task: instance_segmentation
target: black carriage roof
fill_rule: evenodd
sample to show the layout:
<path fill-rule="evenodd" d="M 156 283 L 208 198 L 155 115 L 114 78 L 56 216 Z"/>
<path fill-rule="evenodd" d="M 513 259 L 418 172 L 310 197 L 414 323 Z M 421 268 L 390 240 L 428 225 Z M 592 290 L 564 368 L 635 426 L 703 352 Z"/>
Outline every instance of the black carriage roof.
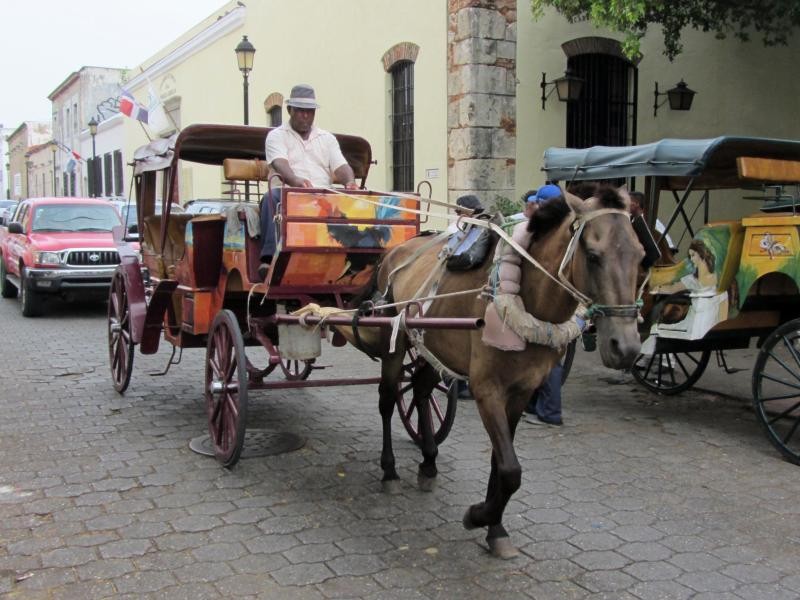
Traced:
<path fill-rule="evenodd" d="M 225 158 L 252 159 L 265 160 L 265 138 L 271 128 L 250 126 L 211 124 L 193 124 L 168 138 L 157 139 L 137 149 L 134 153 L 134 168 L 137 175 L 146 172 L 166 169 L 177 164 L 177 159 L 211 165 L 222 165 Z M 335 134 L 343 153 L 358 179 L 366 178 L 371 162 L 371 147 L 365 139 L 357 136 L 341 134 Z"/>
<path fill-rule="evenodd" d="M 645 176 L 654 176 L 662 179 L 660 187 L 664 189 L 685 189 L 691 179 L 693 189 L 736 188 L 742 186 L 737 174 L 736 158 L 743 156 L 789 160 L 800 160 L 800 142 L 780 139 L 748 137 L 723 136 L 709 139 L 666 139 L 643 145 L 617 147 L 601 146 L 579 149 L 553 147 L 545 151 L 543 168 L 549 180 L 567 182 L 581 180 L 598 180 Z"/>

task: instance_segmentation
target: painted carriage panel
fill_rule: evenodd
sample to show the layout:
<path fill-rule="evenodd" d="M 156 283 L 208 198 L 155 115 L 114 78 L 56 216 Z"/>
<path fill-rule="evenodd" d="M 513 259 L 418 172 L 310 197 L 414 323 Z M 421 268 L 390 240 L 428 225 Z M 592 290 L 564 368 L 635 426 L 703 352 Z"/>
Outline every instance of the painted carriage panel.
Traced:
<path fill-rule="evenodd" d="M 789 215 L 760 215 L 743 219 L 743 223 L 746 227 L 745 240 L 745 247 L 736 279 L 741 297 L 745 298 L 757 280 L 767 274 L 775 272 L 784 273 L 800 288 L 800 237 L 797 230 L 800 225 L 800 217 Z"/>

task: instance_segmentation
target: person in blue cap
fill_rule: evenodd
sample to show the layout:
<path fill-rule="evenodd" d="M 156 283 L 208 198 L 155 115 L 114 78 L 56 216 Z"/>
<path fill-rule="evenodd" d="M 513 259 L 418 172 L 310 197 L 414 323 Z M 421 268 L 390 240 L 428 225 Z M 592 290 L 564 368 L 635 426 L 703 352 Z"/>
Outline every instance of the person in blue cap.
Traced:
<path fill-rule="evenodd" d="M 533 424 L 542 424 L 558 426 L 563 425 L 561 410 L 561 388 L 563 368 L 559 361 L 553 368 L 540 386 L 536 390 L 525 408 L 526 421 Z M 531 191 L 522 197 L 526 200 L 525 216 L 529 219 L 543 202 L 563 196 L 563 192 L 559 186 L 552 184 L 546 184 L 538 189 L 531 197 Z"/>

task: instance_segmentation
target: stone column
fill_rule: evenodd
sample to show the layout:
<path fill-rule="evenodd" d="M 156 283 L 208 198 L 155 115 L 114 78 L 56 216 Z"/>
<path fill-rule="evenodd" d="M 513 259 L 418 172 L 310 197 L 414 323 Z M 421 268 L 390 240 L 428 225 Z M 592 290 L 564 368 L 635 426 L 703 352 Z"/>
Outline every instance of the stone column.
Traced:
<path fill-rule="evenodd" d="M 448 0 L 448 195 L 451 202 L 464 193 L 475 193 L 487 207 L 493 206 L 499 197 L 513 198 L 515 193 L 516 131 L 516 0 Z"/>

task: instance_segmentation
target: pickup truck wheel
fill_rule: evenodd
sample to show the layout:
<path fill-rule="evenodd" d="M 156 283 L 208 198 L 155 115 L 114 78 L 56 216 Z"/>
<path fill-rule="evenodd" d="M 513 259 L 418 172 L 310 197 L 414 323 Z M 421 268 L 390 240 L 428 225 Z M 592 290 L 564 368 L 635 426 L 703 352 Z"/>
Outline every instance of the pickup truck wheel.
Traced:
<path fill-rule="evenodd" d="M 30 289 L 25 274 L 24 268 L 21 272 L 20 287 L 20 300 L 22 315 L 26 317 L 35 317 L 41 315 L 43 311 L 42 305 L 43 301 L 40 294 Z"/>
<path fill-rule="evenodd" d="M 7 273 L 4 261 L 0 256 L 0 295 L 4 298 L 16 298 L 18 292 L 17 287 L 7 280 Z"/>

